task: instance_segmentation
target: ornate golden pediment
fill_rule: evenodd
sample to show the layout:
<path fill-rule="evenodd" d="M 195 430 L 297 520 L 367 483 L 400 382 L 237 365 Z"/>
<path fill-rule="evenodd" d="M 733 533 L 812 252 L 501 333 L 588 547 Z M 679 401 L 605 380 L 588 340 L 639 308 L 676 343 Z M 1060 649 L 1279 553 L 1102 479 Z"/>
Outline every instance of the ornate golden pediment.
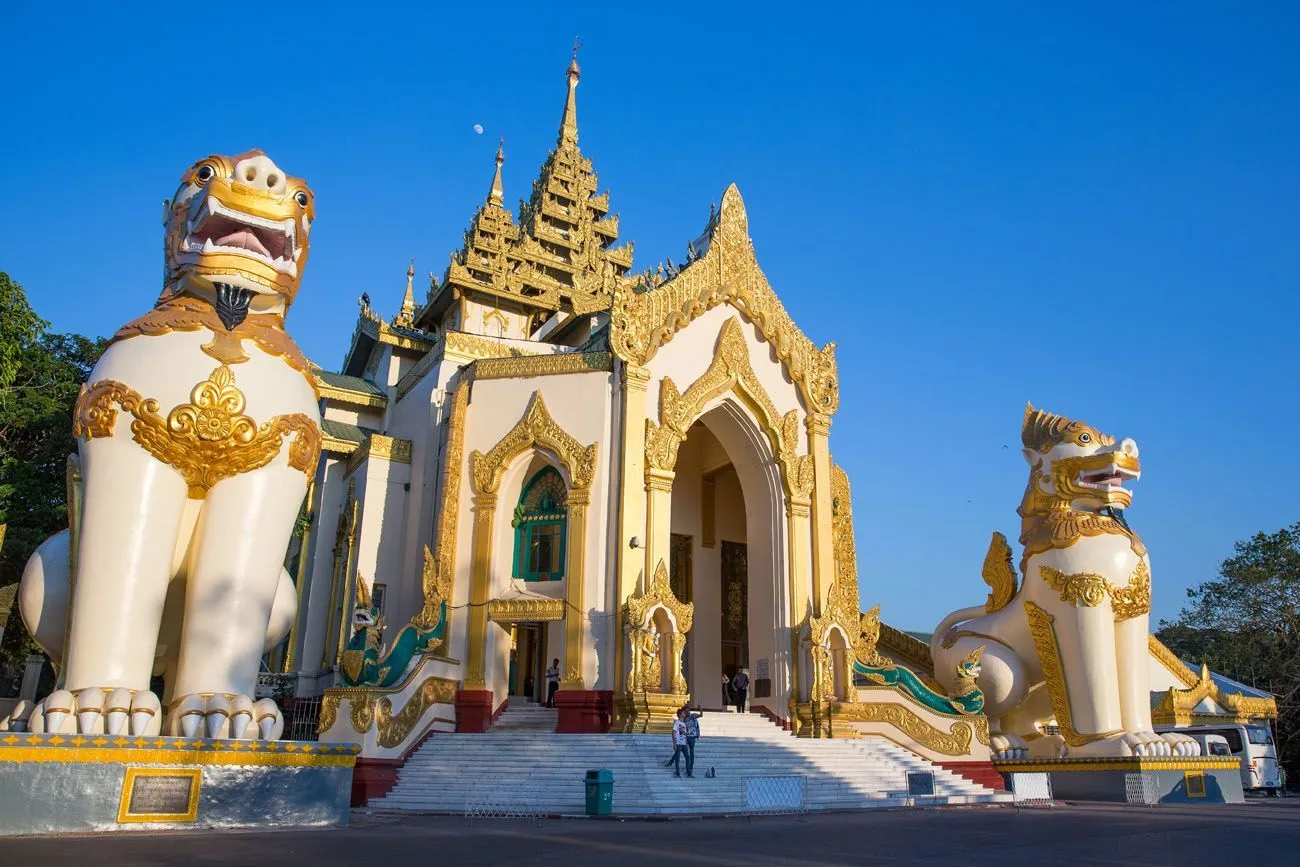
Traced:
<path fill-rule="evenodd" d="M 813 466 L 810 456 L 797 454 L 799 431 L 799 411 L 791 410 L 781 417 L 772 399 L 754 372 L 740 321 L 735 316 L 722 325 L 712 364 L 682 395 L 671 378 L 666 377 L 661 381 L 659 423 L 647 418 L 645 445 L 646 469 L 670 471 L 674 468 L 678 449 L 692 424 L 699 418 L 708 402 L 721 395 L 735 393 L 754 414 L 769 440 L 789 496 L 806 499 L 811 495 L 813 484 Z"/>
<path fill-rule="evenodd" d="M 611 319 L 610 341 L 614 353 L 630 364 L 643 366 L 679 331 L 707 311 L 727 302 L 755 323 L 801 391 L 810 410 L 828 415 L 836 411 L 839 398 L 835 343 L 820 349 L 796 326 L 759 268 L 748 232 L 744 203 L 734 183 L 727 189 L 705 253 L 671 279 L 649 291 L 639 291 L 631 282 L 624 282 L 615 290 Z"/>
<path fill-rule="evenodd" d="M 627 624 L 637 630 L 645 627 L 650 616 L 657 607 L 664 607 L 672 614 L 676 624 L 676 631 L 683 634 L 688 633 L 693 625 L 694 604 L 678 600 L 671 588 L 667 567 L 664 560 L 660 559 L 649 587 L 642 593 L 634 595 L 625 602 L 625 619 Z"/>
<path fill-rule="evenodd" d="M 505 468 L 514 457 L 535 446 L 541 446 L 554 454 L 561 462 L 568 473 L 571 489 L 588 490 L 594 477 L 598 447 L 596 443 L 584 446 L 559 426 L 550 415 L 540 391 L 536 391 L 521 421 L 486 454 L 474 450 L 470 458 L 472 477 L 478 494 L 496 494 Z"/>

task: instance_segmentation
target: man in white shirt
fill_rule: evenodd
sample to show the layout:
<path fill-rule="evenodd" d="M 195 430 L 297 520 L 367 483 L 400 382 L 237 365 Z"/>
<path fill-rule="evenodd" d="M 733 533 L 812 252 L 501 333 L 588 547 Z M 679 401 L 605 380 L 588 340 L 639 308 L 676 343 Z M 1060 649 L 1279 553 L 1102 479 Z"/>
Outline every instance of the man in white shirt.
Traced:
<path fill-rule="evenodd" d="M 556 657 L 546 672 L 547 683 L 548 685 L 546 707 L 553 708 L 555 694 L 558 690 L 560 682 L 559 660 Z"/>
<path fill-rule="evenodd" d="M 680 763 L 681 757 L 687 757 L 687 777 L 693 777 L 692 769 L 688 754 L 686 717 L 688 712 L 684 708 L 678 710 L 672 729 L 672 738 L 674 749 L 672 761 L 674 768 L 674 777 L 681 777 Z"/>

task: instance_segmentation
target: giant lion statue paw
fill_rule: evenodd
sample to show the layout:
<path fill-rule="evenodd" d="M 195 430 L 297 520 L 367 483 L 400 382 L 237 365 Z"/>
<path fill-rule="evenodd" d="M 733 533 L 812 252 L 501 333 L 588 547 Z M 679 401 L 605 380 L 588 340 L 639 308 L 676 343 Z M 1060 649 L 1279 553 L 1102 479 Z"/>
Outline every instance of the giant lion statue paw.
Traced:
<path fill-rule="evenodd" d="M 34 706 L 27 726 L 31 732 L 144 736 L 157 735 L 161 729 L 161 705 L 156 695 L 150 691 L 121 688 L 104 688 L 90 687 L 75 691 L 57 690 Z"/>
<path fill-rule="evenodd" d="M 181 697 L 172 706 L 166 727 L 169 734 L 185 738 L 202 737 L 220 739 L 276 740 L 283 734 L 284 723 L 282 713 L 272 699 L 255 700 L 246 695 L 192 693 Z"/>
<path fill-rule="evenodd" d="M 1172 755 L 1179 757 L 1195 757 L 1201 755 L 1201 746 L 1194 738 L 1180 733 L 1172 732 L 1159 735 L 1172 749 Z"/>
<path fill-rule="evenodd" d="M 1145 730 L 1130 732 L 1122 732 L 1110 735 L 1080 746 L 1070 747 L 1068 756 L 1073 758 L 1088 757 L 1168 757 L 1174 754 L 1172 745 L 1153 731 Z"/>
<path fill-rule="evenodd" d="M 1013 735 L 996 733 L 991 735 L 991 746 L 993 757 L 997 759 L 1023 759 L 1029 757 L 1029 750 L 1025 742 L 1020 737 Z"/>

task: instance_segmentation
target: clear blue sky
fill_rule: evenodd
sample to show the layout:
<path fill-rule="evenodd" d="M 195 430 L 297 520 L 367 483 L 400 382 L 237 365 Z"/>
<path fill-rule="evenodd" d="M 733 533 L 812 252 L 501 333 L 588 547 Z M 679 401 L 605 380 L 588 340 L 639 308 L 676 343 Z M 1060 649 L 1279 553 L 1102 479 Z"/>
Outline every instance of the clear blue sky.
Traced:
<path fill-rule="evenodd" d="M 927 630 L 950 609 L 984 600 L 979 570 L 992 529 L 1015 538 L 1026 471 L 1017 447 L 1025 400 L 1138 440 L 1146 469 L 1128 517 L 1152 550 L 1156 616 L 1176 614 L 1187 586 L 1211 577 L 1236 540 L 1300 520 L 1296 326 L 1300 305 L 1300 8 L 1293 4 L 1091 4 L 1073 11 L 997 3 L 739 5 L 501 4 L 307 4 L 245 8 L 170 3 L 155 10 L 10 2 L 1 14 L 0 267 L 25 285 L 37 309 L 59 329 L 104 335 L 154 301 L 160 282 L 160 204 L 196 157 L 260 147 L 315 186 L 319 223 L 291 330 L 313 361 L 336 368 L 348 344 L 362 290 L 389 316 L 397 309 L 410 256 L 421 274 L 441 269 L 488 186 L 497 136 L 505 135 L 507 202 L 523 197 L 558 128 L 570 42 L 581 33 L 580 141 L 612 195 L 640 268 L 682 253 L 729 181 L 741 187 L 761 263 L 795 319 L 817 342 L 838 341 L 843 393 L 831 447 L 853 478 L 865 606 L 880 601 L 889 623 Z"/>

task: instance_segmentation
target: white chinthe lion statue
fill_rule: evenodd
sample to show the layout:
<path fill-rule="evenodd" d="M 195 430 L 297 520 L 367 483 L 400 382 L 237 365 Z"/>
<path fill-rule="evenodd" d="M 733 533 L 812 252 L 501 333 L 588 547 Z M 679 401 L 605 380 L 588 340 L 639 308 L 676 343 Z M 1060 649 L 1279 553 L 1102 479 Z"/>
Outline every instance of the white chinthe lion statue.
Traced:
<path fill-rule="evenodd" d="M 284 316 L 300 285 L 314 213 L 313 194 L 302 180 L 288 175 L 259 150 L 232 157 L 210 156 L 188 169 L 174 198 L 165 205 L 165 286 L 153 310 L 119 330 L 94 369 L 76 405 L 74 424 L 80 455 L 70 461 L 70 476 L 80 475 L 81 487 L 70 484 L 70 529 L 50 538 L 34 553 L 25 570 L 18 596 L 24 623 L 59 669 L 58 689 L 35 705 L 27 722 L 31 731 L 272 739 L 281 735 L 284 723 L 273 701 L 253 699 L 261 654 L 285 635 L 293 621 L 296 600 L 282 561 L 320 449 L 318 399 L 310 366 L 284 330 Z M 162 700 L 149 689 L 152 675 L 163 675 L 167 686 Z"/>
<path fill-rule="evenodd" d="M 1148 639 L 1151 586 L 1149 559 L 1145 547 L 1121 515 L 1133 497 L 1124 485 L 1140 476 L 1139 449 L 1131 438 L 1118 442 L 1087 424 L 1028 407 L 1022 426 L 1023 453 L 1031 470 L 1021 507 L 1022 582 L 1019 589 L 1006 538 L 995 532 L 984 566 L 983 576 L 992 589 L 985 605 L 958 610 L 940 622 L 930 642 L 935 671 L 946 688 L 959 661 L 983 644 L 985 648 L 978 684 L 985 698 L 995 756 L 1002 758 L 1043 757 L 1195 756 L 1200 747 L 1188 736 L 1153 732 L 1148 677 Z M 1043 727 L 1055 723 L 1060 735 L 1045 735 Z"/>

